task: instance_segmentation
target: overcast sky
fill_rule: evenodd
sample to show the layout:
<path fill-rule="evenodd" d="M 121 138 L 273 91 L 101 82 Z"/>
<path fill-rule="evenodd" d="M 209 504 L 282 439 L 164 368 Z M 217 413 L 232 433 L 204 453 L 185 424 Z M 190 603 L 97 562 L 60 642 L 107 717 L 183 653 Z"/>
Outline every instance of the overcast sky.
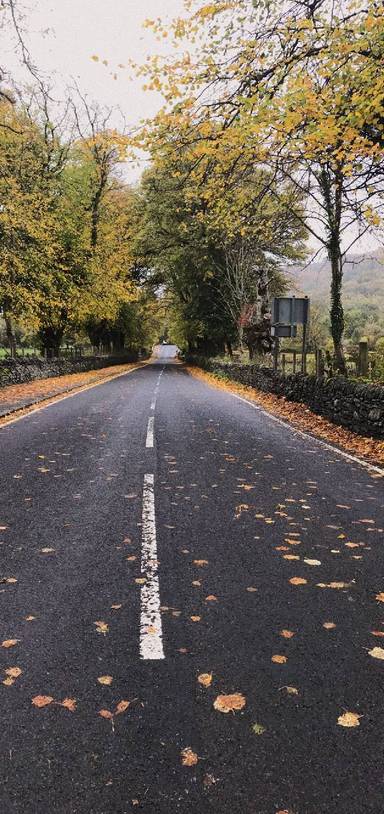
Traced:
<path fill-rule="evenodd" d="M 183 0 L 105 0 L 23 0 L 25 12 L 24 24 L 25 38 L 35 64 L 51 82 L 58 96 L 74 77 L 82 92 L 103 105 L 120 106 L 128 125 L 136 125 L 142 118 L 153 114 L 162 102 L 158 94 L 142 91 L 143 80 L 130 81 L 131 71 L 119 69 L 118 64 L 126 64 L 129 59 L 140 62 L 149 54 L 153 54 L 170 47 L 166 41 L 158 42 L 151 31 L 141 28 L 145 18 L 171 18 L 183 12 Z M 23 75 L 15 53 L 15 43 L 10 30 L 1 31 L 1 63 L 11 69 L 16 78 L 21 79 Z M 100 63 L 92 61 L 92 55 L 98 55 Z M 108 61 L 108 68 L 101 63 L 104 59 Z M 114 72 L 118 78 L 114 80 Z"/>

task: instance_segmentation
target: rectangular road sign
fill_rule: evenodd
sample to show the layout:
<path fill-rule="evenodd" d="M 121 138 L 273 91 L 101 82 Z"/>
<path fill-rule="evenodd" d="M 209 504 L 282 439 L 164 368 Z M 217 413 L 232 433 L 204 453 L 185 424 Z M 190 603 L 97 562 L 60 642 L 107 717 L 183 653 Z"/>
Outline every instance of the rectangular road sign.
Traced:
<path fill-rule="evenodd" d="M 277 325 L 281 324 L 290 325 L 295 325 L 300 324 L 307 325 L 309 321 L 309 300 L 307 297 L 303 298 L 289 297 L 279 297 L 277 298 L 273 298 L 272 305 L 272 324 Z"/>

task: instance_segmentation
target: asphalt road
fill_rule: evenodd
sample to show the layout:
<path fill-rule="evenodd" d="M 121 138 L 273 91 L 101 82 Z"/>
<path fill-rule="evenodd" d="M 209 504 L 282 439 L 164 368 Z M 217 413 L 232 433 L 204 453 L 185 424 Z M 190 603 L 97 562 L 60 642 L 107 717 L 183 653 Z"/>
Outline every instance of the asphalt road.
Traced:
<path fill-rule="evenodd" d="M 129 812 L 213 814 L 380 814 L 384 811 L 383 710 L 383 651 L 384 618 L 383 562 L 383 481 L 377 474 L 279 423 L 253 407 L 188 375 L 182 366 L 161 359 L 155 363 L 59 402 L 0 429 L 1 673 L 1 814 L 125 814 Z M 223 702 L 238 708 L 225 714 L 216 699 L 222 695 L 236 696 Z M 207 687 L 197 677 L 208 674 Z"/>

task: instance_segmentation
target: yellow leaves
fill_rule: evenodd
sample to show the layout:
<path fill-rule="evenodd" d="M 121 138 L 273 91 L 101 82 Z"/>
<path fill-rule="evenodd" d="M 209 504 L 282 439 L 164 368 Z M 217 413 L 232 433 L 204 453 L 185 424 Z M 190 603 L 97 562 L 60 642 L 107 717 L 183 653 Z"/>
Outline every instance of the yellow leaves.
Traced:
<path fill-rule="evenodd" d="M 212 673 L 204 673 L 199 675 L 197 679 L 200 684 L 205 687 L 209 687 L 211 685 L 213 676 Z"/>
<path fill-rule="evenodd" d="M 196 765 L 199 759 L 197 754 L 188 746 L 181 751 L 181 755 L 182 765 L 190 767 Z"/>
<path fill-rule="evenodd" d="M 352 586 L 348 583 L 342 582 L 338 582 L 334 581 L 327 584 L 325 583 L 319 583 L 318 582 L 317 587 L 324 588 L 328 588 L 336 590 L 342 590 L 350 587 Z"/>
<path fill-rule="evenodd" d="M 375 598 L 376 598 L 376 600 L 380 602 L 384 602 L 384 592 L 381 592 L 377 594 Z"/>
<path fill-rule="evenodd" d="M 99 677 L 98 676 L 97 681 L 102 685 L 109 686 L 112 684 L 113 678 L 112 676 L 108 675 L 104 675 Z"/>
<path fill-rule="evenodd" d="M 17 678 L 22 674 L 22 670 L 18 667 L 10 667 L 5 670 L 6 678 L 1 682 L 6 686 L 12 686 Z"/>
<path fill-rule="evenodd" d="M 292 577 L 289 581 L 291 584 L 296 586 L 303 585 L 307 584 L 307 580 L 303 578 L 299 577 Z"/>
<path fill-rule="evenodd" d="M 348 728 L 359 727 L 360 723 L 359 719 L 363 716 L 353 712 L 346 712 L 339 716 L 337 721 L 338 725 Z"/>
<path fill-rule="evenodd" d="M 92 55 L 91 58 L 94 62 L 99 62 L 99 57 L 96 55 Z"/>
<path fill-rule="evenodd" d="M 273 663 L 284 664 L 287 662 L 287 657 L 286 657 L 282 655 L 274 655 L 270 658 Z"/>
<path fill-rule="evenodd" d="M 241 693 L 236 693 L 232 694 L 226 694 L 218 695 L 213 704 L 214 709 L 225 714 L 233 712 L 239 711 L 244 708 L 246 704 L 246 700 Z"/>
<path fill-rule="evenodd" d="M 376 659 L 383 660 L 384 660 L 384 649 L 376 646 L 372 650 L 368 651 L 370 656 L 371 656 Z"/>
<path fill-rule="evenodd" d="M 16 645 L 20 640 L 18 639 L 7 639 L 9 640 L 4 640 L 1 645 L 3 647 L 7 649 Z"/>
<path fill-rule="evenodd" d="M 136 584 L 141 585 L 145 584 L 147 580 L 145 579 L 147 578 L 136 578 L 135 581 Z"/>
<path fill-rule="evenodd" d="M 96 621 L 94 623 L 96 627 L 97 633 L 105 635 L 109 632 L 109 628 L 108 624 L 102 621 Z"/>
<path fill-rule="evenodd" d="M 299 692 L 296 687 L 292 686 L 285 686 L 279 689 L 285 689 L 288 695 L 298 695 L 299 693 Z"/>

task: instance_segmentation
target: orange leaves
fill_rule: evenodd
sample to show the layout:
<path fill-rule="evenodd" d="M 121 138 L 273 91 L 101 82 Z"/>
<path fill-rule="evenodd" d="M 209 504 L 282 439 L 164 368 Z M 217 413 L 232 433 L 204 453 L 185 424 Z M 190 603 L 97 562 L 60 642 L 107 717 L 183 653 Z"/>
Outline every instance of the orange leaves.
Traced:
<path fill-rule="evenodd" d="M 232 694 L 226 694 L 218 695 L 213 704 L 215 710 L 225 714 L 242 710 L 246 704 L 246 700 L 241 693 L 236 693 Z"/>
<path fill-rule="evenodd" d="M 36 695 L 32 700 L 32 704 L 37 707 L 40 708 L 44 707 L 51 704 L 54 700 L 52 696 Z"/>
<path fill-rule="evenodd" d="M 53 696 L 38 695 L 31 699 L 33 705 L 38 708 L 42 708 L 52 704 L 63 707 L 71 712 L 76 712 L 76 700 L 69 698 L 64 698 L 64 700 L 60 702 L 54 700 Z"/>
<path fill-rule="evenodd" d="M 199 759 L 197 754 L 192 751 L 190 747 L 187 747 L 182 750 L 181 755 L 182 765 L 189 767 L 196 765 Z"/>
<path fill-rule="evenodd" d="M 201 616 L 197 615 L 191 615 L 190 618 L 192 622 L 200 622 L 201 620 Z"/>
<path fill-rule="evenodd" d="M 271 657 L 271 661 L 275 663 L 281 664 L 285 664 L 287 661 L 287 657 L 282 655 L 274 655 Z"/>
<path fill-rule="evenodd" d="M 384 592 L 381 592 L 377 594 L 375 598 L 376 598 L 376 600 L 380 602 L 384 602 Z"/>
<path fill-rule="evenodd" d="M 128 709 L 132 702 L 127 700 L 123 700 L 117 703 L 114 713 L 107 709 L 101 709 L 98 714 L 101 717 L 110 721 L 111 721 L 112 729 L 114 732 L 114 723 L 115 717 L 123 713 Z"/>
<path fill-rule="evenodd" d="M 280 635 L 284 638 L 288 639 L 292 638 L 295 634 L 294 632 L 286 629 L 284 629 L 280 631 Z"/>
<path fill-rule="evenodd" d="M 208 561 L 204 559 L 197 559 L 193 561 L 193 564 L 199 567 L 203 567 L 207 565 L 208 565 Z"/>
<path fill-rule="evenodd" d="M 213 676 L 212 673 L 204 673 L 199 675 L 197 679 L 200 684 L 205 687 L 209 687 L 211 685 Z"/>
<path fill-rule="evenodd" d="M 109 628 L 108 624 L 102 621 L 96 621 L 94 623 L 96 627 L 97 633 L 105 635 L 109 632 Z"/>
<path fill-rule="evenodd" d="M 307 580 L 303 578 L 299 577 L 292 577 L 289 581 L 291 584 L 296 586 L 303 585 L 307 584 Z"/>
<path fill-rule="evenodd" d="M 12 647 L 16 645 L 20 640 L 18 639 L 7 639 L 2 642 L 1 646 L 7 649 Z"/>
<path fill-rule="evenodd" d="M 206 603 L 207 602 L 210 602 L 217 601 L 217 597 L 214 595 L 210 595 L 205 598 Z"/>
<path fill-rule="evenodd" d="M 324 623 L 323 624 L 323 628 L 325 628 L 327 630 L 335 629 L 336 628 L 336 624 L 332 622 L 326 622 Z"/>

